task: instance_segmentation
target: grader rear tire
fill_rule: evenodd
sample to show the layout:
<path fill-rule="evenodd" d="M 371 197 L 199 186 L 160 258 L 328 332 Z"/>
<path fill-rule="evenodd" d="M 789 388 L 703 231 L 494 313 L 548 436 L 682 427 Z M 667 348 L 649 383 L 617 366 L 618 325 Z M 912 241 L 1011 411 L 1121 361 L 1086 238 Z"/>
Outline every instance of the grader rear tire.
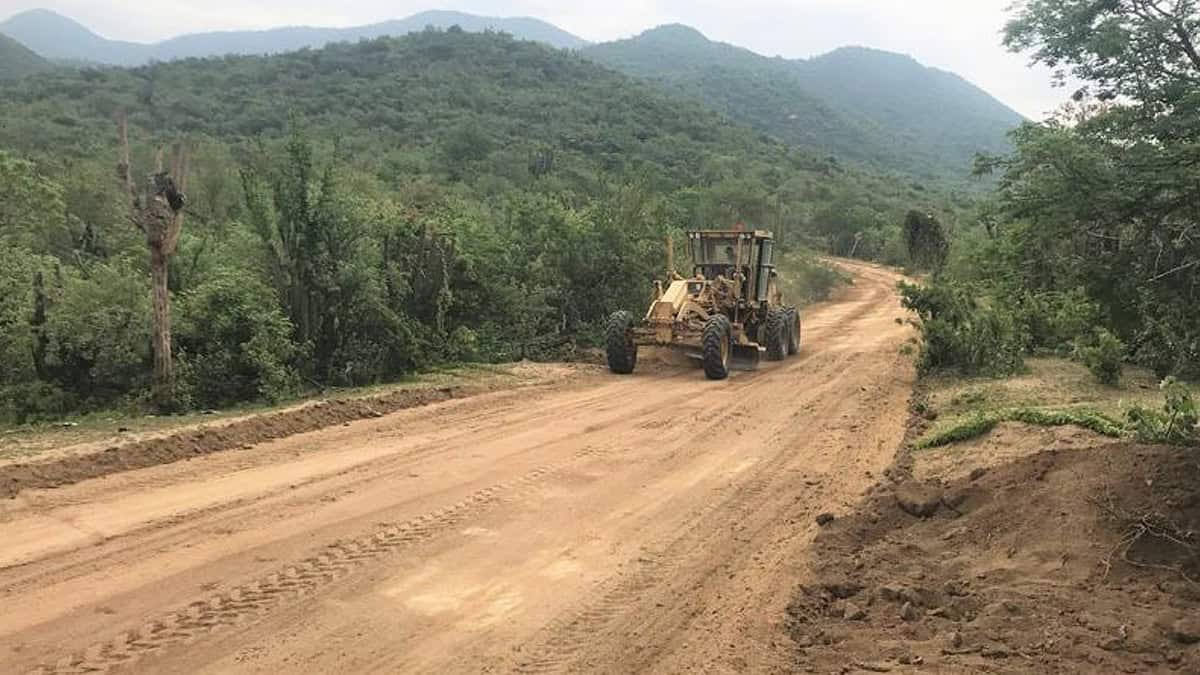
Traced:
<path fill-rule="evenodd" d="M 782 361 L 788 354 L 788 317 L 786 311 L 781 309 L 770 309 L 762 331 L 766 350 L 767 359 L 773 361 Z"/>
<path fill-rule="evenodd" d="M 732 350 L 732 324 L 726 315 L 718 314 L 708 319 L 704 327 L 702 338 L 703 353 L 702 358 L 703 366 L 706 376 L 712 380 L 723 380 L 727 378 L 729 373 L 729 363 Z"/>
<path fill-rule="evenodd" d="M 611 315 L 606 326 L 606 354 L 609 367 L 612 373 L 625 375 L 630 374 L 634 371 L 637 361 L 638 349 L 632 335 L 634 319 L 630 313 L 625 311 L 618 311 Z"/>
<path fill-rule="evenodd" d="M 795 308 L 787 309 L 788 342 L 787 353 L 789 356 L 798 354 L 801 346 L 801 322 L 799 310 Z"/>

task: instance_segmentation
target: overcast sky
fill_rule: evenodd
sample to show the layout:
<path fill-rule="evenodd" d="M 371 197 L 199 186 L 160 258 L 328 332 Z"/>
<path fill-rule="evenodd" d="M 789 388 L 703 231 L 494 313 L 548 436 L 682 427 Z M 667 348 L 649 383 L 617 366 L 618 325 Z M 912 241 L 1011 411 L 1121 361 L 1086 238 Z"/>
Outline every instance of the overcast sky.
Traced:
<path fill-rule="evenodd" d="M 659 24 L 677 22 L 693 26 L 711 38 L 742 46 L 765 55 L 804 58 L 847 45 L 861 45 L 909 54 L 923 63 L 960 74 L 1028 117 L 1040 118 L 1066 98 L 1064 90 L 1051 88 L 1048 71 L 1027 68 L 1027 56 L 1008 53 L 999 42 L 1009 0 L 451 0 L 440 2 L 426 0 L 231 0 L 0 0 L 0 17 L 41 6 L 74 18 L 106 38 L 150 42 L 189 32 L 288 25 L 349 26 L 403 17 L 428 9 L 450 9 L 495 16 L 536 16 L 593 42 L 630 36 Z"/>

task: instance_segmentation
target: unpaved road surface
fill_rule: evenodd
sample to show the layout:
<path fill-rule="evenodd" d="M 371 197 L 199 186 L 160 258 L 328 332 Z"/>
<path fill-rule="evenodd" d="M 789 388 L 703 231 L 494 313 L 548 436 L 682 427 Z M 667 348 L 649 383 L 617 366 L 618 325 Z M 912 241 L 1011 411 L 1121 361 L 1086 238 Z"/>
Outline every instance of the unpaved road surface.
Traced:
<path fill-rule="evenodd" d="M 258 445 L 86 481 L 56 490 L 27 490 L 0 506 L 0 672 L 79 672 L 110 669 L 143 672 L 732 672 L 786 669 L 793 663 L 784 620 L 821 512 L 847 510 L 890 463 L 904 430 L 913 369 L 899 351 L 910 330 L 899 324 L 894 273 L 856 265 L 857 284 L 839 299 L 807 311 L 801 356 L 714 384 L 693 369 L 648 368 L 629 378 L 598 374 L 544 389 L 492 393 L 401 412 Z"/>

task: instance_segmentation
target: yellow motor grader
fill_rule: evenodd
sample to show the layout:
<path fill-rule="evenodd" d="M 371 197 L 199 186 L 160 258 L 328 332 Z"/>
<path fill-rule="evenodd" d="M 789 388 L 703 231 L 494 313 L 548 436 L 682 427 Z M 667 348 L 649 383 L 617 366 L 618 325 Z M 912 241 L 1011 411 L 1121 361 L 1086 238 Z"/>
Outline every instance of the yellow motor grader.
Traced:
<path fill-rule="evenodd" d="M 606 328 L 606 352 L 609 369 L 616 374 L 631 374 L 635 369 L 639 346 L 654 346 L 678 349 L 701 361 L 706 377 L 715 380 L 726 379 L 731 369 L 755 369 L 764 353 L 768 360 L 781 360 L 800 351 L 801 321 L 798 308 L 784 305 L 774 263 L 774 238 L 768 230 L 689 230 L 687 240 L 692 266 L 691 277 L 684 278 L 674 270 L 673 247 L 668 239 L 668 280 L 655 282 L 655 299 L 640 322 L 630 312 L 618 311 L 609 318 Z"/>

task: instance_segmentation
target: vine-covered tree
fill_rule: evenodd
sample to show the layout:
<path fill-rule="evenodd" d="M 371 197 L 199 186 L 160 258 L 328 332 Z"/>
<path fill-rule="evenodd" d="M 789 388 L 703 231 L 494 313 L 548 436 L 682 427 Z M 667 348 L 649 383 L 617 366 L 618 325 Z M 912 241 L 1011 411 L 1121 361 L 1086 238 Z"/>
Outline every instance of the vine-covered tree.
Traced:
<path fill-rule="evenodd" d="M 155 171 L 140 184 L 134 180 L 130 157 L 127 118 L 123 113 L 117 117 L 120 154 L 116 170 L 130 201 L 130 221 L 143 233 L 149 254 L 153 315 L 153 374 L 151 396 L 156 407 L 166 410 L 175 407 L 175 380 L 171 338 L 170 294 L 168 285 L 169 267 L 181 234 L 186 200 L 184 192 L 188 161 L 182 145 L 176 144 L 173 148 L 170 170 L 164 170 L 162 150 L 158 151 Z"/>
<path fill-rule="evenodd" d="M 910 260 L 917 268 L 930 271 L 938 276 L 944 266 L 949 252 L 949 242 L 940 222 L 932 215 L 913 210 L 909 212 L 905 218 L 904 231 L 906 245 Z"/>
<path fill-rule="evenodd" d="M 1001 203 L 1010 218 L 1026 225 L 1011 230 L 1005 249 L 1027 284 L 1037 290 L 1085 287 L 1137 359 L 1163 373 L 1195 371 L 1200 360 L 1200 315 L 1189 309 L 1200 303 L 1200 52 L 1200 8 L 1194 0 L 1031 0 L 1018 6 L 1005 34 L 1011 49 L 1030 52 L 1035 60 L 1084 82 L 1072 105 L 1044 124 L 1028 125 L 1015 136 L 1017 151 L 1012 157 L 985 163 L 983 168 L 1001 170 Z"/>

